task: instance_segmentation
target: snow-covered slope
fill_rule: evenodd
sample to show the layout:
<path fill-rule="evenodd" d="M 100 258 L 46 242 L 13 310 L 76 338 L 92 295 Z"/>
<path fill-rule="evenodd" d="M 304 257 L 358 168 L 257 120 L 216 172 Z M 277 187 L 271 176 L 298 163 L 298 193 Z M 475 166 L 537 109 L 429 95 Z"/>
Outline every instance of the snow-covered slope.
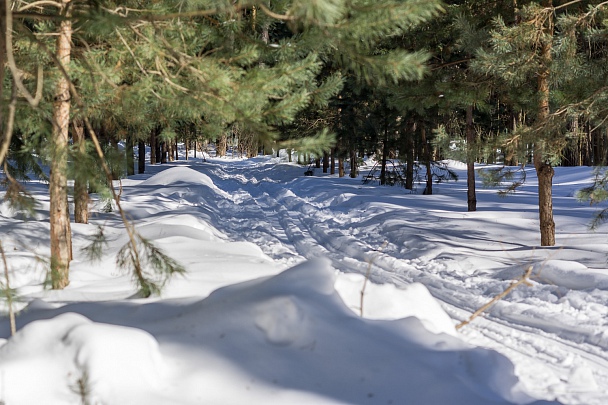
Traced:
<path fill-rule="evenodd" d="M 528 175 L 528 184 L 513 196 L 499 199 L 494 190 L 478 189 L 478 212 L 467 213 L 465 182 L 436 184 L 433 196 L 410 194 L 399 188 L 362 185 L 360 180 L 325 175 L 303 176 L 304 169 L 269 157 L 243 160 L 184 161 L 148 168 L 149 173 L 123 180 L 122 203 L 142 235 L 150 239 L 185 266 L 188 272 L 171 280 L 160 298 L 138 299 L 129 275 L 116 270 L 113 257 L 127 239 L 117 214 L 98 212 L 89 225 L 74 224 L 75 259 L 71 267 L 71 285 L 61 292 L 43 289 L 46 270 L 34 258 L 48 254 L 48 205 L 42 204 L 36 221 L 25 222 L 3 205 L 0 209 L 0 224 L 11 276 L 21 300 L 17 335 L 9 340 L 8 319 L 0 320 L 0 400 L 8 404 L 77 403 L 84 394 L 91 403 L 175 404 L 300 404 L 323 403 L 376 404 L 447 404 L 540 403 L 544 400 L 583 405 L 608 404 L 608 295 L 607 244 L 604 226 L 594 233 L 586 228 L 595 209 L 578 203 L 572 195 L 592 179 L 590 168 L 557 168 L 554 192 L 558 247 L 539 248 L 533 169 Z M 534 268 L 530 287 L 521 286 L 459 332 L 453 327 L 506 288 L 532 264 Z M 89 264 L 79 250 L 98 225 L 103 227 L 109 243 L 100 262 Z M 32 191 L 45 199 L 44 189 L 32 184 Z"/>

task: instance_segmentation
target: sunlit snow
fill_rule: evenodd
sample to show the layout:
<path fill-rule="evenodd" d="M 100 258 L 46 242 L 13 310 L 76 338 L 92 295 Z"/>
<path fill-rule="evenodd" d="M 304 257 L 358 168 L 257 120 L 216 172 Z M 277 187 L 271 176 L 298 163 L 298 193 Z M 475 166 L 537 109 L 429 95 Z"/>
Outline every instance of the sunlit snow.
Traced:
<path fill-rule="evenodd" d="M 75 258 L 71 264 L 70 285 L 60 292 L 45 288 L 46 266 L 36 258 L 48 258 L 48 195 L 44 183 L 26 184 L 41 202 L 34 220 L 25 220 L 5 203 L 0 204 L 1 237 L 9 267 L 10 281 L 19 298 L 18 333 L 11 339 L 8 318 L 0 317 L 0 404 L 115 404 L 363 404 L 464 405 L 554 403 L 585 405 L 608 404 L 608 224 L 593 232 L 587 228 L 596 209 L 576 201 L 575 192 L 593 181 L 592 168 L 556 168 L 554 203 L 558 245 L 551 248 L 540 248 L 536 202 L 536 176 L 530 167 L 524 188 L 505 199 L 478 184 L 478 212 L 466 212 L 466 181 L 434 184 L 434 195 L 421 195 L 423 184 L 412 193 L 401 188 L 362 184 L 362 180 L 324 174 L 317 168 L 313 176 L 303 176 L 305 168 L 271 157 L 248 159 L 191 158 L 147 168 L 145 173 L 122 180 L 121 203 L 140 233 L 186 267 L 187 274 L 172 278 L 159 298 L 139 299 L 131 276 L 116 268 L 115 255 L 128 239 L 117 212 L 103 212 L 104 204 L 94 200 L 90 225 L 73 224 Z M 532 265 L 531 286 L 521 286 L 459 331 L 454 327 L 507 288 Z M 80 250 L 101 225 L 109 243 L 100 262 L 88 262 Z M 466 179 L 464 165 L 452 161 L 453 169 Z"/>

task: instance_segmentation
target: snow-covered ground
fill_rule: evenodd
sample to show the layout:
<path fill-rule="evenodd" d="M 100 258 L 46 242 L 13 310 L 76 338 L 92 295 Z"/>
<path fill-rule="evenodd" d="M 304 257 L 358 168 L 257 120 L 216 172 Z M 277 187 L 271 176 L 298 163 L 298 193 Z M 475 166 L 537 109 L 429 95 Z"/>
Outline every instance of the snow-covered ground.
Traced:
<path fill-rule="evenodd" d="M 305 169 L 277 158 L 261 157 L 253 159 L 193 159 L 147 168 L 147 173 L 122 180 L 122 203 L 140 233 L 186 267 L 186 275 L 173 277 L 159 298 L 139 299 L 130 276 L 115 268 L 115 255 L 128 238 L 116 212 L 103 212 L 101 203 L 94 204 L 94 215 L 89 225 L 73 224 L 75 258 L 71 266 L 71 284 L 63 292 L 45 289 L 46 269 L 38 257 L 48 257 L 48 198 L 44 184 L 27 184 L 42 203 L 35 219 L 25 221 L 4 203 L 0 204 L 0 235 L 8 262 L 11 284 L 19 295 L 18 333 L 11 339 L 8 318 L 0 318 L 0 404 L 382 404 L 467 405 L 549 403 L 605 405 L 608 401 L 608 224 L 592 232 L 587 228 L 596 208 L 578 202 L 573 194 L 593 180 L 592 168 L 556 168 L 554 195 L 557 246 L 539 248 L 534 169 L 529 169 L 526 185 L 514 195 L 501 199 L 494 189 L 478 188 L 478 212 L 466 212 L 466 181 L 434 184 L 434 195 L 411 194 L 401 188 L 362 184 L 361 179 L 339 178 L 316 171 L 314 176 L 302 176 Z M 485 313 L 457 331 L 454 327 L 507 288 L 531 264 L 534 268 L 530 285 L 517 288 Z M 87 262 L 80 250 L 101 225 L 109 243 L 100 262 Z M 451 166 L 465 180 L 465 166 L 452 161 Z"/>

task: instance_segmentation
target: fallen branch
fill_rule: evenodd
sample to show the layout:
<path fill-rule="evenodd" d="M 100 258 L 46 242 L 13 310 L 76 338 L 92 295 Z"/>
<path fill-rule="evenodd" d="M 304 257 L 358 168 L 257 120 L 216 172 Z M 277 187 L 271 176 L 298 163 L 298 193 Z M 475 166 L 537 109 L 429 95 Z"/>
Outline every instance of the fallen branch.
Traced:
<path fill-rule="evenodd" d="M 520 285 L 523 284 L 527 286 L 530 286 L 529 278 L 533 270 L 533 266 L 529 266 L 524 273 L 519 279 L 515 281 L 504 291 L 500 294 L 493 298 L 491 301 L 484 305 L 476 311 L 466 320 L 462 322 L 455 327 L 456 331 L 466 325 L 467 325 L 498 301 L 503 298 Z"/>

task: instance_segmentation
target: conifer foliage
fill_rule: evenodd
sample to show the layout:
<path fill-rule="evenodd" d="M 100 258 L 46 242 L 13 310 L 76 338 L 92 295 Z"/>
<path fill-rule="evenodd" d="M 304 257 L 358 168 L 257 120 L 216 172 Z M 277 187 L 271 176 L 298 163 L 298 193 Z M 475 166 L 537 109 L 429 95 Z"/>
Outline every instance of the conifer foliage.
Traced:
<path fill-rule="evenodd" d="M 169 275 L 181 272 L 179 265 L 140 236 L 122 211 L 112 180 L 121 174 L 110 158 L 119 140 L 128 139 L 130 143 L 145 141 L 153 134 L 156 159 L 162 162 L 182 127 L 192 128 L 207 139 L 221 139 L 233 128 L 243 128 L 262 144 L 278 141 L 278 128 L 289 124 L 306 108 L 321 110 L 341 91 L 345 76 L 364 82 L 382 84 L 420 77 L 429 54 L 395 47 L 378 52 L 380 44 L 405 33 L 413 26 L 431 18 L 441 10 L 438 1 L 355 0 L 289 1 L 282 0 L 245 2 L 223 0 L 123 2 L 64 0 L 46 2 L 2 1 L 2 43 L 0 57 L 2 69 L 0 163 L 7 162 L 4 166 L 7 179 L 19 156 L 37 154 L 41 165 L 50 167 L 51 221 L 51 271 L 53 288 L 62 288 L 69 284 L 69 263 L 72 257 L 67 177 L 74 178 L 78 222 L 86 222 L 87 192 L 105 189 L 112 196 L 128 231 L 131 242 L 119 253 L 118 264 L 132 271 L 143 295 L 157 292 Z M 314 151 L 327 150 L 334 138 L 326 128 L 320 128 L 311 137 L 288 146 Z M 104 170 L 90 170 L 93 161 Z M 74 162 L 74 171 L 70 173 L 68 162 Z M 18 143 L 20 153 L 10 153 Z M 151 276 L 149 270 L 162 275 Z"/>

